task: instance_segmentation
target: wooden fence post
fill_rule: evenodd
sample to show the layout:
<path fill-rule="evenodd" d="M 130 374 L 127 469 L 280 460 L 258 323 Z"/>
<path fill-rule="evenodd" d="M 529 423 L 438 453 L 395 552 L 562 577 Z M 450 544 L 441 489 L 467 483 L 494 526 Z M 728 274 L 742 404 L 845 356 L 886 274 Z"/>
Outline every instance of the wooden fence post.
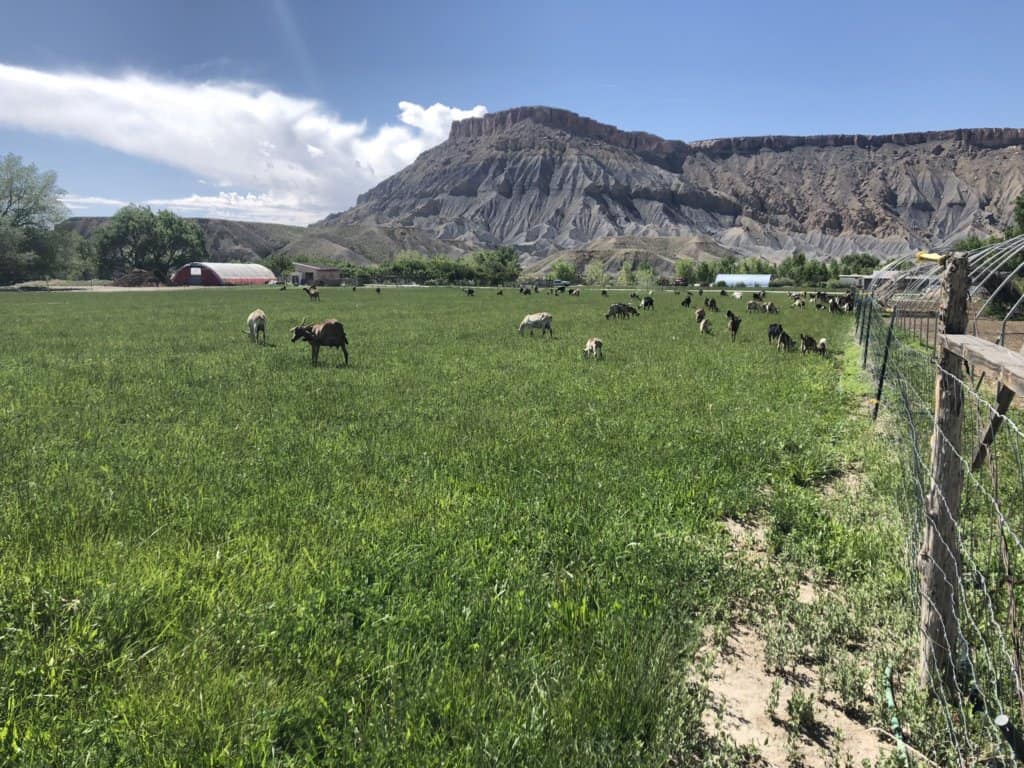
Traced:
<path fill-rule="evenodd" d="M 919 674 L 922 685 L 926 689 L 937 684 L 952 690 L 955 678 L 954 668 L 960 634 L 956 605 L 961 569 L 961 556 L 957 528 L 963 480 L 961 453 L 964 402 L 960 381 L 963 375 L 962 359 L 944 346 L 935 350 L 938 356 L 935 386 L 935 410 L 930 462 L 931 482 L 925 505 L 923 540 L 918 562 L 921 580 Z M 963 255 L 949 258 L 942 280 L 942 302 L 937 320 L 943 323 L 944 334 L 962 334 L 966 328 L 969 279 L 967 257 Z"/>

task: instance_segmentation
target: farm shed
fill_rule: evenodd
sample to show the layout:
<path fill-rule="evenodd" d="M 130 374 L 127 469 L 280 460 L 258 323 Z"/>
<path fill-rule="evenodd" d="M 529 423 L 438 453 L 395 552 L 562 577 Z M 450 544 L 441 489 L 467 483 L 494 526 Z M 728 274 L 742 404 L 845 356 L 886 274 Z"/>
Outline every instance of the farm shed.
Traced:
<path fill-rule="evenodd" d="M 191 262 L 180 267 L 172 273 L 169 280 L 172 285 L 200 285 L 205 286 L 269 284 L 277 279 L 273 272 L 262 265 L 243 263 Z"/>
<path fill-rule="evenodd" d="M 716 275 L 714 283 L 716 285 L 720 283 L 728 287 L 744 286 L 754 288 L 767 288 L 770 282 L 771 274 L 723 274 Z"/>
<path fill-rule="evenodd" d="M 341 285 L 340 269 L 336 267 L 319 266 L 300 263 L 293 263 L 294 273 L 291 278 L 294 285 L 311 285 L 315 283 L 326 285 Z"/>

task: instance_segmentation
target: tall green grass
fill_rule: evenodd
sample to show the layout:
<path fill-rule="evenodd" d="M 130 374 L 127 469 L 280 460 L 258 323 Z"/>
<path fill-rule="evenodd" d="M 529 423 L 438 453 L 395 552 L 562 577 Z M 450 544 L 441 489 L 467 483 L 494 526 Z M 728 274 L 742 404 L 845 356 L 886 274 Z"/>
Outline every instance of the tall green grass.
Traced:
<path fill-rule="evenodd" d="M 464 294 L 447 289 L 385 289 L 382 294 L 326 288 L 318 305 L 296 291 L 229 289 L 145 293 L 3 295 L 0 301 L 0 599 L 0 760 L 31 765 L 663 765 L 670 755 L 700 751 L 700 702 L 684 683 L 704 626 L 721 620 L 752 577 L 730 564 L 721 519 L 758 517 L 775 490 L 813 487 L 842 461 L 840 426 L 850 404 L 836 398 L 837 362 L 777 351 L 766 342 L 767 317 L 746 314 L 737 300 L 718 299 L 744 316 L 738 342 L 729 343 L 723 316 L 713 316 L 714 337 L 699 337 L 693 317 L 672 293 L 658 293 L 655 310 L 629 322 L 603 319 L 611 298 Z M 288 342 L 288 326 L 333 316 L 343 321 L 350 339 L 351 366 L 343 367 L 337 350 L 325 349 L 315 370 L 306 344 Z M 838 338 L 848 333 L 849 319 L 793 309 L 780 318 L 789 331 Z M 552 311 L 556 338 L 520 337 L 515 328 L 525 312 Z M 259 305 L 269 314 L 268 347 L 253 346 L 243 334 L 245 315 Z M 604 362 L 582 360 L 583 342 L 593 334 L 605 341 Z"/>

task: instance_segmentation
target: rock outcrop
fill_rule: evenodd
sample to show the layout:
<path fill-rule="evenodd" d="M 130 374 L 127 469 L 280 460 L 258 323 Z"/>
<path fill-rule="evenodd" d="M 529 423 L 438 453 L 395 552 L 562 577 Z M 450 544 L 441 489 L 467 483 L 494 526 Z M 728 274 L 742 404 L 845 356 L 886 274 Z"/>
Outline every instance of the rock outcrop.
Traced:
<path fill-rule="evenodd" d="M 1024 129 L 969 129 L 887 135 L 769 136 L 688 142 L 667 140 L 648 133 L 623 131 L 568 111 L 544 107 L 523 107 L 454 123 L 447 141 L 423 154 L 411 165 L 359 197 L 356 206 L 313 226 L 351 225 L 398 226 L 421 230 L 471 248 L 512 244 L 526 253 L 528 266 L 557 252 L 584 254 L 611 240 L 627 238 L 641 258 L 647 241 L 664 261 L 664 237 L 674 237 L 679 249 L 667 258 L 713 256 L 726 252 L 780 259 L 797 250 L 822 259 L 865 250 L 885 258 L 921 247 L 940 248 L 970 234 L 986 236 L 1005 229 L 1012 221 L 1013 202 L 1024 190 Z"/>

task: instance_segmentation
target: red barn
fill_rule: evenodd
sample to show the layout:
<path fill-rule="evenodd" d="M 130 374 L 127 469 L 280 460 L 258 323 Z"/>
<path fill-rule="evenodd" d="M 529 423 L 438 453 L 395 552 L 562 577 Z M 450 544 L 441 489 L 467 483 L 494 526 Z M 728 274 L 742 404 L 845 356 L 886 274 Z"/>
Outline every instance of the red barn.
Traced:
<path fill-rule="evenodd" d="M 276 280 L 274 273 L 263 265 L 247 263 L 227 263 L 191 262 L 180 267 L 170 275 L 169 281 L 173 285 L 191 285 L 210 286 L 233 285 L 261 285 L 270 283 Z"/>

